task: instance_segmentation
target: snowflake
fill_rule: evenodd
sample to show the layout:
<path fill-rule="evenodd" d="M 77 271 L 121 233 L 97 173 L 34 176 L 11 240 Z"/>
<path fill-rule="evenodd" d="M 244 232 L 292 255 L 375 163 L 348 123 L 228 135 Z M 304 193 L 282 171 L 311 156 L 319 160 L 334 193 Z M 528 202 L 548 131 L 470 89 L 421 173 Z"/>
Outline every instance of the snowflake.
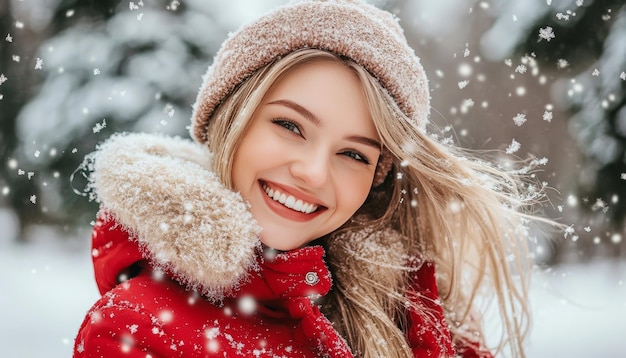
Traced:
<path fill-rule="evenodd" d="M 468 109 L 474 106 L 475 102 L 471 99 L 472 98 L 463 100 L 461 106 L 461 110 L 464 114 L 465 113 L 469 110 Z"/>
<path fill-rule="evenodd" d="M 39 58 L 36 59 L 35 69 L 37 70 L 41 70 L 43 67 L 43 59 Z"/>
<path fill-rule="evenodd" d="M 553 118 L 553 113 L 550 111 L 546 110 L 543 115 L 543 117 L 542 117 L 544 121 L 551 122 L 551 121 Z"/>
<path fill-rule="evenodd" d="M 470 51 L 467 47 L 464 51 L 464 57 L 468 57 L 470 55 Z"/>
<path fill-rule="evenodd" d="M 71 17 L 75 14 L 75 10 L 73 9 L 69 9 L 68 11 L 67 9 L 65 16 L 69 18 L 70 17 Z"/>
<path fill-rule="evenodd" d="M 24 28 L 24 23 L 20 22 L 21 21 L 16 21 L 15 23 L 15 27 L 19 29 L 20 29 Z"/>
<path fill-rule="evenodd" d="M 12 60 L 15 62 L 19 62 L 20 60 L 20 56 L 18 55 L 12 55 Z"/>
<path fill-rule="evenodd" d="M 510 67 L 512 66 L 512 60 L 510 59 L 505 59 L 504 61 L 505 65 L 506 65 Z"/>
<path fill-rule="evenodd" d="M 626 180 L 626 173 L 621 173 L 621 178 L 622 180 Z"/>
<path fill-rule="evenodd" d="M 569 62 L 567 60 L 563 59 L 558 59 L 557 62 L 557 68 L 561 69 L 565 68 L 569 66 Z"/>
<path fill-rule="evenodd" d="M 564 14 L 559 12 L 559 13 L 556 14 L 557 19 L 567 21 L 569 20 L 569 15 Z"/>
<path fill-rule="evenodd" d="M 575 233 L 575 229 L 574 229 L 572 224 L 564 229 L 564 238 L 568 238 L 567 237 L 574 234 Z"/>
<path fill-rule="evenodd" d="M 168 105 L 167 103 L 164 109 L 164 112 L 171 118 L 174 116 L 175 112 L 174 106 L 172 104 L 168 103 Z"/>
<path fill-rule="evenodd" d="M 599 76 L 600 73 L 598 69 L 596 68 L 595 68 L 592 73 L 592 76 Z"/>
<path fill-rule="evenodd" d="M 515 72 L 517 72 L 521 74 L 523 74 L 527 72 L 527 67 L 524 65 L 520 64 L 520 66 L 519 64 L 515 70 Z"/>
<path fill-rule="evenodd" d="M 621 72 L 620 77 L 619 75 L 620 79 L 621 79 L 626 81 L 626 72 Z"/>
<path fill-rule="evenodd" d="M 552 27 L 548 26 L 544 28 L 540 28 L 539 33 L 540 41 L 542 40 L 540 39 L 544 39 L 549 42 L 550 42 L 551 39 L 555 38 L 555 35 L 553 31 Z"/>
<path fill-rule="evenodd" d="M 133 324 L 129 326 L 126 327 L 129 329 L 129 330 L 131 334 L 135 334 L 138 330 L 138 326 L 137 324 Z"/>
<path fill-rule="evenodd" d="M 521 144 L 514 139 L 513 139 L 511 144 L 510 144 L 506 150 L 507 155 L 508 154 L 511 154 L 516 152 L 521 148 Z"/>
<path fill-rule="evenodd" d="M 212 327 L 214 328 L 206 329 L 205 331 L 205 335 L 207 339 L 215 339 L 219 334 L 220 333 L 220 329 L 217 327 Z"/>
<path fill-rule="evenodd" d="M 106 128 L 106 119 L 103 119 L 102 123 L 96 123 L 96 124 L 93 128 L 93 133 L 99 133 L 102 129 Z"/>
<path fill-rule="evenodd" d="M 180 2 L 176 0 L 173 0 L 166 8 L 167 10 L 176 11 L 180 5 Z"/>
<path fill-rule="evenodd" d="M 31 195 L 29 200 L 30 200 L 31 203 L 36 204 L 37 196 L 35 195 Z"/>
<path fill-rule="evenodd" d="M 142 20 L 143 14 L 144 13 L 141 13 L 137 15 L 137 20 L 140 21 Z"/>
<path fill-rule="evenodd" d="M 0 73 L 0 85 L 1 85 L 9 79 L 2 73 L 1 75 Z"/>
<path fill-rule="evenodd" d="M 518 126 L 522 126 L 527 120 L 526 115 L 524 114 L 518 113 L 513 119 L 514 123 Z"/>
<path fill-rule="evenodd" d="M 576 0 L 576 5 L 580 7 L 583 6 L 584 2 L 584 0 Z"/>
<path fill-rule="evenodd" d="M 256 301 L 253 297 L 249 296 L 244 296 L 239 299 L 238 306 L 240 311 L 245 314 L 251 314 L 255 312 L 256 310 Z"/>
<path fill-rule="evenodd" d="M 101 72 L 99 68 L 94 68 L 93 73 L 95 75 L 99 75 Z"/>
<path fill-rule="evenodd" d="M 13 39 L 10 33 L 8 34 L 7 35 L 5 39 L 7 42 L 12 42 L 13 40 Z"/>
<path fill-rule="evenodd" d="M 469 82 L 468 80 L 463 80 L 465 81 L 459 81 L 458 84 L 459 89 L 462 89 L 466 87 Z"/>

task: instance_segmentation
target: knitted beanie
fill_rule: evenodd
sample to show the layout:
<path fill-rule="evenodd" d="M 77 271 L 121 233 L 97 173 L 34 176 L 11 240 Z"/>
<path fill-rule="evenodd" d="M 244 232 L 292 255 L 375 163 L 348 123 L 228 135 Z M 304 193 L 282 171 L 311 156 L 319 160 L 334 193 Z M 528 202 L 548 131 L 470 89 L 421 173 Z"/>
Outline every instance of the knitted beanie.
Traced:
<path fill-rule="evenodd" d="M 210 118 L 217 106 L 243 81 L 259 69 L 279 58 L 300 49 L 311 48 L 323 50 L 352 59 L 375 77 L 405 115 L 419 125 L 426 124 L 429 111 L 429 93 L 427 79 L 419 59 L 409 45 L 396 18 L 391 14 L 359 0 L 296 0 L 272 11 L 232 33 L 222 45 L 205 75 L 194 105 L 190 133 L 196 141 L 203 144 L 207 141 L 207 129 Z M 389 160 L 385 168 L 379 168 L 385 175 L 391 165 Z"/>

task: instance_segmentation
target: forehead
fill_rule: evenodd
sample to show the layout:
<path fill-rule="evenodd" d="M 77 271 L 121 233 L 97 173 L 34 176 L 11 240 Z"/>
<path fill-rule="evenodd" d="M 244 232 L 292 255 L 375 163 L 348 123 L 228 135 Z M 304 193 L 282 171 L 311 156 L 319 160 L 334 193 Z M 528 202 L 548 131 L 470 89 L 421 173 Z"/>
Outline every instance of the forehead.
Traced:
<path fill-rule="evenodd" d="M 276 100 L 287 99 L 295 102 L 310 111 L 323 122 L 338 120 L 349 120 L 361 127 L 369 127 L 374 128 L 362 83 L 355 71 L 343 62 L 323 59 L 304 63 L 292 68 L 276 81 L 265 96 L 264 103 L 268 103 Z"/>

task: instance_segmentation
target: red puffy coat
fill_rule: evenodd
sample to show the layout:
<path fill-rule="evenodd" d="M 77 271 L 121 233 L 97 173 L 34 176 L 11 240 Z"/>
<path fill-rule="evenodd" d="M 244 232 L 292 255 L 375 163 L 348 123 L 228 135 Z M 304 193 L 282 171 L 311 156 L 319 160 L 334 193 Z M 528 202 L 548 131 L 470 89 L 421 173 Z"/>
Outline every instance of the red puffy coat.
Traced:
<path fill-rule="evenodd" d="M 92 256 L 98 288 L 103 295 L 88 312 L 75 340 L 74 357 L 353 357 L 350 349 L 313 300 L 326 294 L 332 286 L 331 276 L 324 262 L 323 247 L 312 246 L 268 257 L 264 255 L 258 241 L 258 231 L 246 205 L 238 195 L 222 187 L 208 169 L 210 153 L 190 142 L 178 139 L 144 135 L 115 136 L 97 151 L 92 183 L 104 208 L 94 227 Z M 438 299 L 433 265 L 425 264 L 415 275 L 409 298 L 429 314 L 427 320 L 419 312 L 407 311 L 409 327 L 407 339 L 416 357 L 452 357 L 454 353 L 449 332 Z M 468 346 L 456 348 L 465 357 L 490 357 Z"/>

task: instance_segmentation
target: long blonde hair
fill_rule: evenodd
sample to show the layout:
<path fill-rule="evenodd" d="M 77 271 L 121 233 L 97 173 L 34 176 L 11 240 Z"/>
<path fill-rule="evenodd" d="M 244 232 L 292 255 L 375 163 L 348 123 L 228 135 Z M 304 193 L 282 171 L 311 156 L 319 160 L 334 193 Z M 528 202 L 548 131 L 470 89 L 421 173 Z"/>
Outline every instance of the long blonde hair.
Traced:
<path fill-rule="evenodd" d="M 234 154 L 252 116 L 264 96 L 274 83 L 296 66 L 319 59 L 342 61 L 359 77 L 376 127 L 387 151 L 394 159 L 394 165 L 384 183 L 372 189 L 368 198 L 353 220 L 321 240 L 327 251 L 327 260 L 334 277 L 334 286 L 323 309 L 359 357 L 413 357 L 406 339 L 406 292 L 411 265 L 389 263 L 414 257 L 434 262 L 437 272 L 437 284 L 448 326 L 454 342 L 473 342 L 484 345 L 483 332 L 478 306 L 479 297 L 492 296 L 498 304 L 503 331 L 496 353 L 508 345 L 514 356 L 524 356 L 523 341 L 530 323 L 530 314 L 527 301 L 528 277 L 531 262 L 527 251 L 528 221 L 534 219 L 529 211 L 541 196 L 541 190 L 524 180 L 523 171 L 506 172 L 492 164 L 474 158 L 462 150 L 439 140 L 405 116 L 378 82 L 360 66 L 352 61 L 321 50 L 303 49 L 292 53 L 260 69 L 239 85 L 218 107 L 211 118 L 208 133 L 208 145 L 214 156 L 214 169 L 226 185 L 232 186 L 231 170 Z M 355 259 L 349 245 L 335 245 L 336 238 L 348 236 L 366 226 L 380 249 L 380 263 L 371 261 L 364 273 L 362 260 Z M 396 246 L 385 248 L 386 242 L 383 234 L 387 229 L 398 233 L 401 239 L 388 244 Z M 366 216 L 366 221 L 355 219 Z M 391 261 L 385 255 L 395 256 Z"/>

